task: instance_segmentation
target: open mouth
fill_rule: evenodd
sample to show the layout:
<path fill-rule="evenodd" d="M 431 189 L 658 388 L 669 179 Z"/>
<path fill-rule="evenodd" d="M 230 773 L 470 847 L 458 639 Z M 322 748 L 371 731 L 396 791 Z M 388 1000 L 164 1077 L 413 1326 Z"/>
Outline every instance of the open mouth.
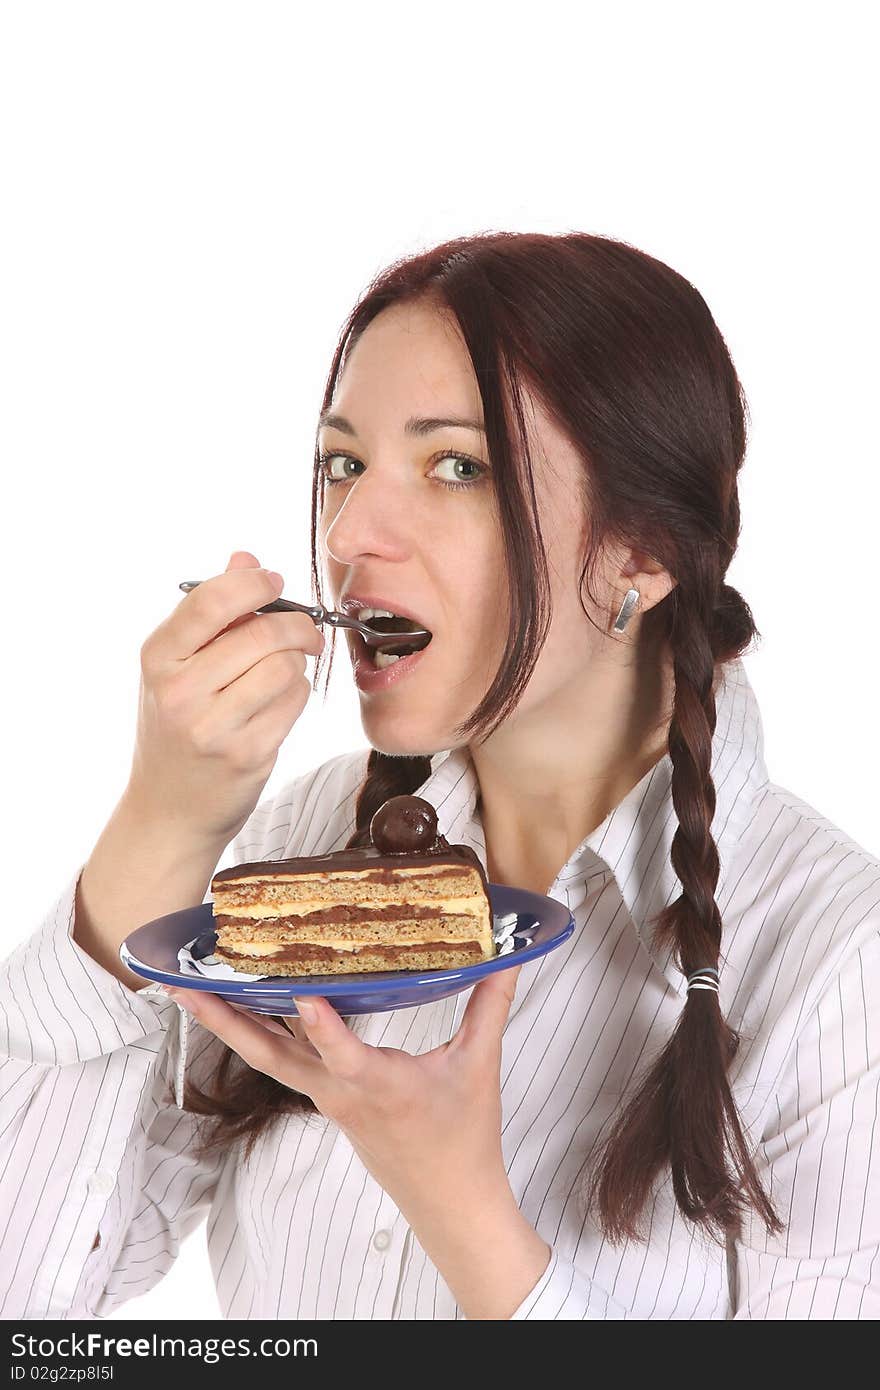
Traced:
<path fill-rule="evenodd" d="M 401 635 L 424 629 L 422 624 L 410 619 L 396 616 L 376 616 L 364 619 L 370 627 L 380 632 L 397 635 Z M 410 643 L 390 641 L 371 649 L 373 656 L 378 653 L 398 657 L 411 655 L 427 646 L 431 640 L 432 634 Z"/>

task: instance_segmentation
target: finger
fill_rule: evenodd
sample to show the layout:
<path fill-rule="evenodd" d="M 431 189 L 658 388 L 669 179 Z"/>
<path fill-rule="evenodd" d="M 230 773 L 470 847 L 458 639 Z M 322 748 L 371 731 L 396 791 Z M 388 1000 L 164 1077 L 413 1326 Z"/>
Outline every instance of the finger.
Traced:
<path fill-rule="evenodd" d="M 251 615 L 280 596 L 281 586 L 266 569 L 249 566 L 231 570 L 202 582 L 185 596 L 168 617 L 154 632 L 152 645 L 155 658 L 159 664 L 175 665 L 196 653 L 242 615 Z"/>
<path fill-rule="evenodd" d="M 319 1054 L 328 1072 L 341 1080 L 354 1080 L 362 1073 L 375 1050 L 362 1042 L 348 1027 L 343 1019 L 324 997 L 311 995 L 306 998 L 294 997 L 293 1002 L 297 1009 L 308 1038 Z"/>
<path fill-rule="evenodd" d="M 456 1036 L 471 1045 L 475 1043 L 482 1046 L 492 1041 L 500 1041 L 516 991 L 517 982 L 522 965 L 494 972 L 483 979 L 475 986 L 468 1001 Z"/>
<path fill-rule="evenodd" d="M 269 1031 L 281 1037 L 292 1037 L 307 1047 L 311 1054 L 317 1056 L 315 1049 L 308 1042 L 304 1029 L 300 1020 L 293 1017 L 289 1018 L 262 1013 L 247 1009 L 246 1006 L 235 1003 L 231 1001 L 227 1001 L 233 1009 L 254 1021 Z"/>
<path fill-rule="evenodd" d="M 265 659 L 277 653 L 293 652 L 299 657 L 298 672 L 305 672 L 306 657 L 319 655 L 325 644 L 325 638 L 312 619 L 305 613 L 277 612 L 249 616 L 247 620 L 212 640 L 198 658 L 197 676 L 194 668 L 193 679 L 198 681 L 198 689 L 207 694 L 227 689 Z M 280 674 L 289 676 L 289 669 L 282 667 Z"/>
<path fill-rule="evenodd" d="M 203 1025 L 235 1051 L 248 1065 L 280 1080 L 286 1085 L 310 1095 L 324 1073 L 324 1066 L 311 1048 L 286 1034 L 281 1038 L 250 1016 L 246 1015 L 212 992 L 205 990 L 184 990 L 166 986 L 167 993 Z"/>

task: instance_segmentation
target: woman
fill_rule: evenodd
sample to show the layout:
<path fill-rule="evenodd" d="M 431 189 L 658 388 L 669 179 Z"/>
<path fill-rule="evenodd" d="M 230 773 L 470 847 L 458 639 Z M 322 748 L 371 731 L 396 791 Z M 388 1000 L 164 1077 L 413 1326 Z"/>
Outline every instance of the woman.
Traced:
<path fill-rule="evenodd" d="M 94 853 L 37 934 L 6 963 L 10 1063 L 4 1316 L 102 1316 L 158 1281 L 204 1213 L 219 1298 L 227 1318 L 862 1318 L 880 1314 L 880 1203 L 872 1129 L 877 1101 L 880 861 L 767 776 L 759 712 L 740 657 L 757 633 L 749 606 L 724 580 L 740 534 L 737 477 L 745 451 L 745 399 L 722 337 L 699 293 L 671 268 L 620 242 L 588 235 L 499 234 L 460 239 L 394 265 L 374 282 L 347 322 L 330 371 L 316 450 L 311 543 L 316 596 L 326 567 L 332 607 L 406 609 L 434 634 L 419 661 L 376 671 L 348 632 L 368 749 L 341 755 L 259 803 L 279 745 L 305 705 L 304 658 L 324 643 L 305 615 L 253 615 L 280 587 L 248 552 L 188 596 L 145 645 L 138 741 L 128 789 Z M 289 1033 L 214 996 L 182 991 L 179 1034 L 168 1002 L 118 965 L 114 949 L 133 925 L 195 901 L 227 845 L 230 864 L 362 845 L 375 809 L 404 791 L 428 798 L 448 839 L 474 845 L 491 878 L 566 901 L 577 925 L 567 946 L 437 1005 L 343 1020 L 320 998 Z M 122 853 L 131 875 L 125 897 L 119 887 Z"/>

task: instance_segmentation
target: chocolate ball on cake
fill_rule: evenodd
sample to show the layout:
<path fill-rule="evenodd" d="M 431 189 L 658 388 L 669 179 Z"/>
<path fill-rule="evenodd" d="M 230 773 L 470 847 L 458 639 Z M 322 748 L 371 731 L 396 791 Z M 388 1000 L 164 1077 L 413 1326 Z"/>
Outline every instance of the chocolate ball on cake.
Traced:
<path fill-rule="evenodd" d="M 431 848 L 437 839 L 437 816 L 435 808 L 426 800 L 414 795 L 398 795 L 385 801 L 374 814 L 370 823 L 370 836 L 375 847 L 383 854 L 409 854 L 423 852 Z"/>

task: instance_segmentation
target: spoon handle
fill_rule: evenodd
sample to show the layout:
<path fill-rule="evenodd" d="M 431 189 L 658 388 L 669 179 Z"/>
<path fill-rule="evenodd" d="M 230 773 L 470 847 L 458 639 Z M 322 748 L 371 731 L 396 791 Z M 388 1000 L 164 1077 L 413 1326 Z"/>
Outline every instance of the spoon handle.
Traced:
<path fill-rule="evenodd" d="M 327 621 L 332 621 L 330 611 L 320 604 L 308 605 L 298 603 L 280 598 L 254 611 L 259 614 L 275 612 L 292 611 L 305 612 L 318 624 Z M 184 581 L 179 584 L 179 589 L 185 592 L 189 592 L 198 586 L 202 581 Z"/>

